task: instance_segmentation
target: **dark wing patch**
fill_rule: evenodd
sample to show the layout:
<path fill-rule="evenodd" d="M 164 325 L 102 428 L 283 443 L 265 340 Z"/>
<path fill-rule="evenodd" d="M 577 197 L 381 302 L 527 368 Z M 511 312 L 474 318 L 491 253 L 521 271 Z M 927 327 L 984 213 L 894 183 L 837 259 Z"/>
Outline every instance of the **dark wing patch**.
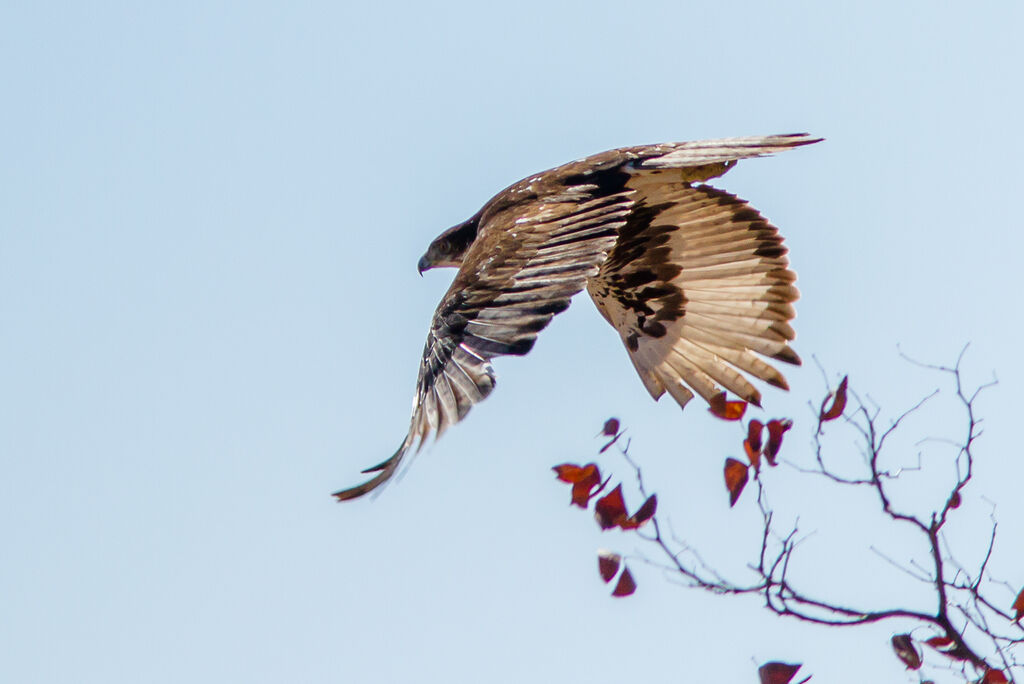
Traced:
<path fill-rule="evenodd" d="M 656 224 L 655 220 L 674 205 L 670 202 L 652 205 L 641 199 L 636 204 L 620 234 L 619 240 L 603 266 L 607 288 L 615 293 L 620 305 L 635 313 L 639 330 L 653 337 L 665 336 L 666 330 L 663 322 L 673 322 L 685 313 L 685 297 L 680 289 L 670 283 L 681 273 L 682 267 L 673 262 L 670 244 L 671 234 L 677 230 L 677 226 Z"/>

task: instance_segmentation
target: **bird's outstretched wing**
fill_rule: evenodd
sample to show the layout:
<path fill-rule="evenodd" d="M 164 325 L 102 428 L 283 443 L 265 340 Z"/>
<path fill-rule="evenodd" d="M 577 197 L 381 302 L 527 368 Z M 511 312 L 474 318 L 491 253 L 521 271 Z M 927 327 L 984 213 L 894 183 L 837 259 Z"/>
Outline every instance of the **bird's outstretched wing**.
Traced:
<path fill-rule="evenodd" d="M 409 433 L 393 457 L 366 472 L 381 471 L 363 485 L 335 493 L 339 501 L 357 497 L 387 481 L 417 440 L 420 445 L 434 432 L 438 436 L 468 413 L 472 405 L 487 397 L 496 383 L 490 359 L 499 355 L 524 355 L 532 348 L 537 335 L 556 314 L 568 308 L 570 298 L 585 286 L 587 278 L 596 274 L 627 218 L 631 204 L 627 193 L 612 192 L 605 195 L 570 185 L 562 193 L 506 207 L 481 220 L 480 232 L 433 317 L 421 361 Z"/>
<path fill-rule="evenodd" d="M 359 497 L 390 479 L 406 454 L 433 434 L 439 436 L 492 391 L 496 380 L 489 360 L 498 355 L 525 355 L 532 347 L 538 334 L 599 271 L 611 251 L 626 265 L 632 257 L 629 246 L 615 246 L 632 223 L 635 233 L 643 220 L 636 212 L 648 207 L 649 183 L 682 186 L 721 175 L 742 158 L 761 156 L 818 141 L 802 134 L 640 146 L 603 152 L 524 179 L 496 195 L 481 211 L 477 236 L 467 252 L 454 280 L 434 314 L 421 361 L 409 432 L 394 456 L 364 472 L 377 474 L 365 483 L 333 494 L 341 501 Z M 660 238 L 644 234 L 645 250 L 656 246 Z M 633 288 L 632 296 L 656 295 Z M 607 318 L 609 309 L 594 295 Z"/>
<path fill-rule="evenodd" d="M 800 359 L 788 344 L 796 336 L 789 322 L 795 315 L 793 303 L 799 296 L 778 231 L 752 207 L 734 196 L 706 185 L 666 182 L 655 177 L 639 177 L 633 181 L 636 205 L 616 245 L 587 287 L 602 314 L 618 330 L 633 363 L 650 394 L 656 399 L 666 391 L 683 407 L 696 392 L 710 403 L 725 388 L 748 402 L 760 405 L 760 393 L 739 370 L 781 388 L 788 389 L 784 376 L 761 356 L 799 365 Z"/>

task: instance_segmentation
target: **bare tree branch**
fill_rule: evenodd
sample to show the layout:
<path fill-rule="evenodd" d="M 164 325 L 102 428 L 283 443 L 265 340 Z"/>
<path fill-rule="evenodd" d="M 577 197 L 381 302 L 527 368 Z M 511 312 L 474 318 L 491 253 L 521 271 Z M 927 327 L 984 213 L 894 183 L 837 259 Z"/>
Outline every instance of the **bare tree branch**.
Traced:
<path fill-rule="evenodd" d="M 984 555 L 970 566 L 978 568 L 970 573 L 957 557 L 943 528 L 963 503 L 963 493 L 974 476 L 976 442 L 982 433 L 975 403 L 996 380 L 966 389 L 961 371 L 966 345 L 952 367 L 922 363 L 900 353 L 910 364 L 947 376 L 953 387 L 953 396 L 962 413 L 962 431 L 960 439 L 930 436 L 916 442 L 917 448 L 939 443 L 957 450 L 951 461 L 955 477 L 941 504 L 928 515 L 910 513 L 896 502 L 889 486 L 909 472 L 926 469 L 920 451 L 915 465 L 894 463 L 886 447 L 912 416 L 920 413 L 940 396 L 938 388 L 882 426 L 882 408 L 870 398 L 846 389 L 846 380 L 817 407 L 808 402 L 818 423 L 813 427 L 811 466 L 785 460 L 787 467 L 800 476 L 819 477 L 837 486 L 873 489 L 879 510 L 891 521 L 906 524 L 918 534 L 928 550 L 927 568 L 913 558 L 901 562 L 873 546 L 869 549 L 901 573 L 934 589 L 933 610 L 899 606 L 869 608 L 846 605 L 828 597 L 811 596 L 792 576 L 798 549 L 810 535 L 800 532 L 799 519 L 783 531 L 776 529 L 776 512 L 769 501 L 760 452 L 754 455 L 748 442 L 750 485 L 756 487 L 761 529 L 758 543 L 744 569 L 753 576 L 749 582 L 736 582 L 704 560 L 696 549 L 672 532 L 666 537 L 659 515 L 652 516 L 649 527 L 635 531 L 639 539 L 657 549 L 661 562 L 640 555 L 642 561 L 667 573 L 685 585 L 724 595 L 761 595 L 766 608 L 776 614 L 809 623 L 837 627 L 869 624 L 898 619 L 916 621 L 930 633 L 927 662 L 933 667 L 958 671 L 965 681 L 977 676 L 986 680 L 988 670 L 999 669 L 1011 683 L 1024 680 L 1017 650 L 1024 641 L 1024 627 L 998 601 L 985 593 L 993 586 L 1004 587 L 1014 596 L 1012 585 L 994 580 L 989 573 L 998 531 L 993 505 L 990 534 Z M 841 416 L 837 426 L 851 430 L 863 458 L 861 474 L 840 473 L 833 468 L 828 453 L 834 430 L 825 424 Z M 633 472 L 639 494 L 649 498 L 641 467 L 630 453 L 631 441 L 619 442 L 620 432 L 601 451 L 615 445 Z M 827 413 L 825 407 L 830 397 L 834 403 Z M 847 398 L 852 397 L 851 406 L 843 410 Z M 828 376 L 815 358 L 824 378 Z M 753 436 L 760 425 L 750 427 Z"/>

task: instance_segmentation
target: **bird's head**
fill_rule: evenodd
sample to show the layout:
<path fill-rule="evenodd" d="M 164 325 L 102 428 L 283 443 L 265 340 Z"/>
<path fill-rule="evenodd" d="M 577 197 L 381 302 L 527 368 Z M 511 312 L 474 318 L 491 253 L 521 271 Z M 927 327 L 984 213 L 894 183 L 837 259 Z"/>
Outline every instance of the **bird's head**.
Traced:
<path fill-rule="evenodd" d="M 418 270 L 420 274 L 429 269 L 439 267 L 459 267 L 467 250 L 476 237 L 480 213 L 470 219 L 447 230 L 432 241 L 426 252 L 420 259 L 418 263 Z"/>

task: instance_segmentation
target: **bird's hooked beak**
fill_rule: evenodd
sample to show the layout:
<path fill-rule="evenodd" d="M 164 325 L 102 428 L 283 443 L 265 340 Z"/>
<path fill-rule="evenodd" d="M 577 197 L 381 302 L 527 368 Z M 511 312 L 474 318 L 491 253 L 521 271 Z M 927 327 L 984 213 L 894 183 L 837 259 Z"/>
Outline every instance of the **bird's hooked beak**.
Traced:
<path fill-rule="evenodd" d="M 432 266 L 432 265 L 426 254 L 420 258 L 418 262 L 417 267 L 419 273 L 422 277 L 424 271 L 429 270 Z"/>

